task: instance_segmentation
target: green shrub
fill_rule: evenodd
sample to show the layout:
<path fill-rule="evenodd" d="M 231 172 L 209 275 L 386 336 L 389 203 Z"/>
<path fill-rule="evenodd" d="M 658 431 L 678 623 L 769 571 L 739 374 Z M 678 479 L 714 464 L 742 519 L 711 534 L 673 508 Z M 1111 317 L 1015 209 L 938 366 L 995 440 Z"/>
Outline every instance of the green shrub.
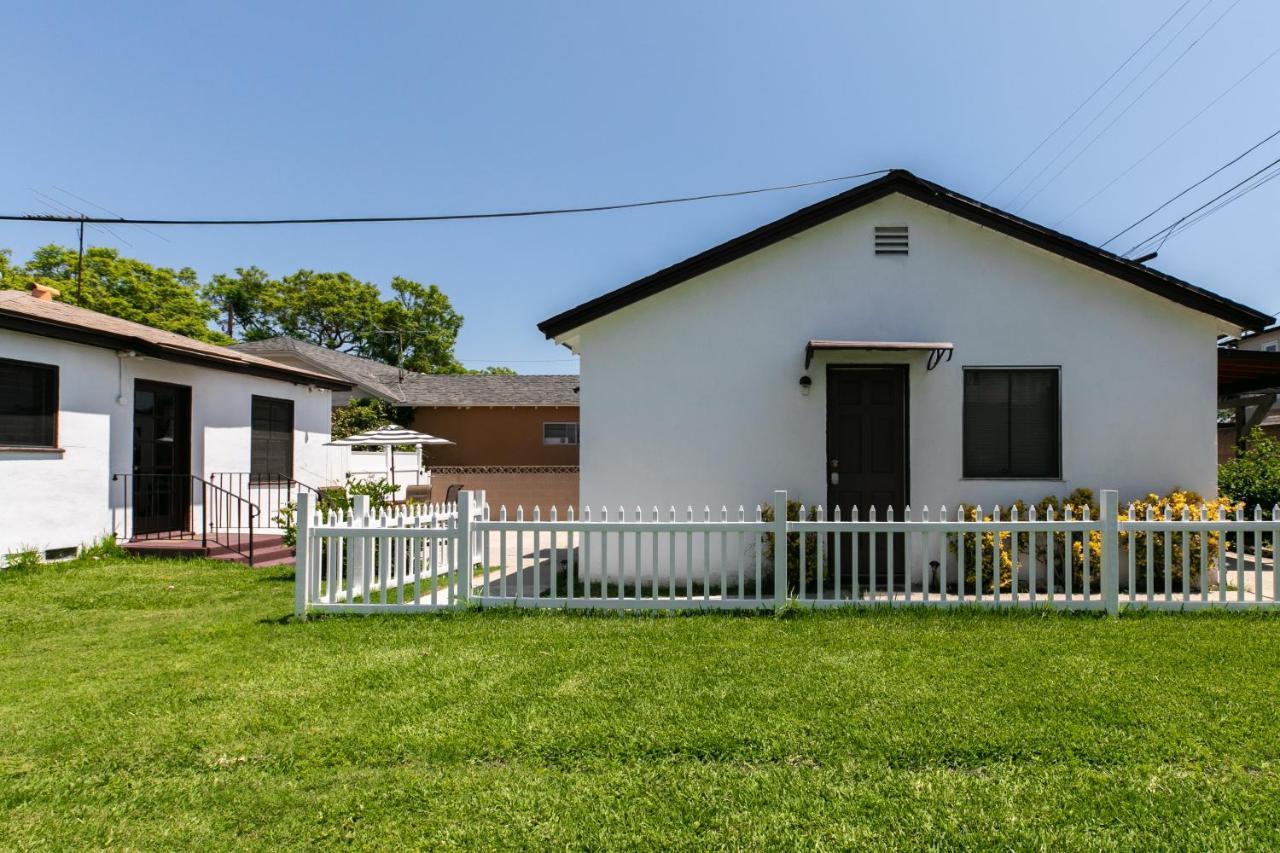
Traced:
<path fill-rule="evenodd" d="M 788 533 L 787 538 L 787 586 L 788 594 L 795 594 L 800 589 L 800 564 L 799 533 Z M 805 536 L 805 582 L 807 591 L 816 589 L 817 551 L 819 536 L 810 534 Z M 762 555 L 766 589 L 771 589 L 774 548 L 774 533 L 764 534 Z M 798 501 L 788 501 L 786 512 L 788 521 L 798 521 L 802 503 Z M 765 503 L 762 508 L 762 519 L 768 523 L 774 520 L 774 510 L 771 503 Z M 807 517 L 812 520 L 816 515 L 816 507 L 810 506 L 807 510 Z"/>
<path fill-rule="evenodd" d="M 1229 498 L 1236 503 L 1242 503 L 1250 516 L 1256 506 L 1262 506 L 1264 513 L 1269 513 L 1274 506 L 1280 503 L 1280 441 L 1268 435 L 1260 428 L 1255 428 L 1249 435 L 1246 448 L 1233 459 L 1220 465 L 1218 471 L 1218 489 L 1220 494 Z"/>
<path fill-rule="evenodd" d="M 369 496 L 371 510 L 376 512 L 383 508 L 390 508 L 398 487 L 383 479 L 364 480 L 355 478 L 348 472 L 344 487 L 322 490 L 316 503 L 317 510 L 325 517 L 332 511 L 341 515 L 351 510 L 356 496 Z M 279 509 L 273 520 L 274 524 L 283 530 L 283 541 L 286 546 L 292 548 L 296 546 L 296 502 L 290 502 Z"/>

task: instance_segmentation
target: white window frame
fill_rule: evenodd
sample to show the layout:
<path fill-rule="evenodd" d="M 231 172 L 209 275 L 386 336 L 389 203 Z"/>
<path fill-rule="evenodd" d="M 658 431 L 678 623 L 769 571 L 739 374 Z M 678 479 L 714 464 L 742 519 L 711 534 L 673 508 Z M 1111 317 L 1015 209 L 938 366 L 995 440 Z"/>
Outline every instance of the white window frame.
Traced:
<path fill-rule="evenodd" d="M 578 446 L 580 442 L 580 422 L 558 422 L 543 422 L 542 428 L 543 432 L 542 440 L 543 446 Z M 565 436 L 561 438 L 548 436 L 548 428 L 553 426 L 567 427 Z"/>

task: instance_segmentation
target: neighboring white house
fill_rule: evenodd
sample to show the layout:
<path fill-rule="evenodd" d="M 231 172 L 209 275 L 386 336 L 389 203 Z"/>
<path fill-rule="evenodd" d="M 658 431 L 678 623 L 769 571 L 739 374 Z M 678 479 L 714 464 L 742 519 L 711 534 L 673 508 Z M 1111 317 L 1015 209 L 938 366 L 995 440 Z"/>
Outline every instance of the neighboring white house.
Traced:
<path fill-rule="evenodd" d="M 349 390 L 350 384 L 316 372 L 295 368 L 123 320 L 24 292 L 0 292 L 0 555 L 27 548 L 56 553 L 94 542 L 126 524 L 133 530 L 176 531 L 200 511 L 203 488 L 182 486 L 183 479 L 207 480 L 228 474 L 285 476 L 319 486 L 341 478 L 346 455 L 344 448 L 329 448 L 331 392 Z"/>
<path fill-rule="evenodd" d="M 1216 338 L 1266 326 L 1271 317 L 1182 281 L 896 170 L 542 322 L 541 331 L 581 355 L 581 497 L 583 505 L 633 508 L 754 507 L 780 488 L 806 503 L 878 509 L 982 503 L 983 507 L 1068 493 L 1079 487 L 1119 489 L 1122 499 L 1180 486 L 1215 493 Z"/>

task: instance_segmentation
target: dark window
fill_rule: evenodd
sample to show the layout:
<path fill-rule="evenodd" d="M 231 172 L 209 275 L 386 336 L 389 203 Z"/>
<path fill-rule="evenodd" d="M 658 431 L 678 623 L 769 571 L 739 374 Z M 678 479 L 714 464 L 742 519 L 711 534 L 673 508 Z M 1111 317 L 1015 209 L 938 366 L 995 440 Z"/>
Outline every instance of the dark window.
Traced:
<path fill-rule="evenodd" d="M 968 369 L 964 370 L 963 475 L 970 478 L 1057 478 L 1061 476 L 1060 452 L 1059 369 Z"/>
<path fill-rule="evenodd" d="M 258 482 L 275 477 L 292 478 L 293 472 L 293 402 L 289 400 L 253 396 L 252 401 L 250 480 Z"/>
<path fill-rule="evenodd" d="M 42 447 L 55 447 L 57 442 L 58 370 L 56 366 L 0 359 L 0 445 Z"/>

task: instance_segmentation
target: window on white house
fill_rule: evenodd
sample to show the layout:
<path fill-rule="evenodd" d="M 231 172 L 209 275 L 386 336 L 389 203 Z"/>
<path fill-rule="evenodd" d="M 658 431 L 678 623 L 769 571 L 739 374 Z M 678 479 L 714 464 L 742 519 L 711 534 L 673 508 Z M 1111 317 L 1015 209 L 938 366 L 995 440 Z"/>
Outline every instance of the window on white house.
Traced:
<path fill-rule="evenodd" d="M 39 447 L 55 447 L 57 443 L 57 416 L 59 381 L 59 369 L 55 366 L 14 360 L 0 359 L 0 446 Z"/>
<path fill-rule="evenodd" d="M 292 479 L 293 469 L 293 401 L 254 395 L 252 399 L 250 482 L 266 482 L 281 478 Z"/>
<path fill-rule="evenodd" d="M 579 445 L 579 424 L 575 422 L 544 422 L 543 427 L 543 445 Z"/>
<path fill-rule="evenodd" d="M 963 476 L 970 478 L 1057 478 L 1061 476 L 1059 368 L 965 368 L 964 373 L 963 449 Z"/>
<path fill-rule="evenodd" d="M 1280 343 L 1272 342 L 1264 345 L 1264 351 L 1271 352 L 1277 352 L 1280 348 Z"/>

